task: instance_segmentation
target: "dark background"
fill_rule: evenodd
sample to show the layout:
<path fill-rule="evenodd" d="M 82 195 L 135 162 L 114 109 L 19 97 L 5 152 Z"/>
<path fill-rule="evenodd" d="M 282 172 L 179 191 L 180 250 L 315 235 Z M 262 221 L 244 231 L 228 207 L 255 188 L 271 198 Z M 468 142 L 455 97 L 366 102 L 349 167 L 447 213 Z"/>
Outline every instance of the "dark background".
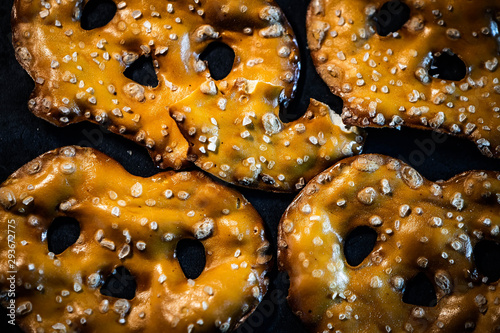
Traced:
<path fill-rule="evenodd" d="M 34 84 L 32 80 L 16 61 L 11 43 L 10 13 L 13 0 L 0 0 L 0 183 L 12 173 L 26 163 L 43 153 L 61 146 L 74 145 L 91 146 L 114 158 L 134 175 L 147 176 L 160 172 L 155 166 L 144 148 L 118 136 L 107 132 L 96 125 L 87 123 L 58 128 L 36 117 L 29 112 L 27 103 Z M 391 129 L 369 129 L 364 153 L 379 153 L 402 159 L 413 166 L 425 177 L 431 180 L 447 179 L 460 172 L 473 169 L 500 170 L 500 161 L 484 157 L 471 142 L 453 137 L 405 128 L 399 131 Z M 340 114 L 342 101 L 332 94 L 316 73 L 306 46 L 305 18 L 308 0 L 277 0 L 294 29 L 300 48 L 302 60 L 302 71 L 296 98 L 285 113 L 287 118 L 298 116 L 306 110 L 310 98 L 314 98 L 326 103 Z M 271 274 L 272 282 L 267 296 L 255 312 L 240 329 L 241 333 L 262 332 L 305 332 L 300 322 L 292 313 L 285 300 L 288 286 L 285 273 L 277 273 L 276 264 Z M 264 219 L 268 229 L 268 234 L 275 246 L 276 242 L 278 223 L 282 214 L 293 199 L 294 195 L 279 194 L 243 189 L 238 189 L 248 198 Z M 0 332 L 21 332 L 6 324 L 5 310 L 0 310 Z"/>

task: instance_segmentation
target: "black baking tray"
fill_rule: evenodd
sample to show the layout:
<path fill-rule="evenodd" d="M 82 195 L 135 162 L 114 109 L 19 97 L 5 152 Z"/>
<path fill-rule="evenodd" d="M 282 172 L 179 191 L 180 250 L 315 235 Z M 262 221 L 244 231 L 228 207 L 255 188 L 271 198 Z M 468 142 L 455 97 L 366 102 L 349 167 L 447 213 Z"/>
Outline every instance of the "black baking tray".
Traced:
<path fill-rule="evenodd" d="M 94 147 L 115 159 L 134 175 L 151 176 L 161 171 L 154 166 L 145 148 L 136 145 L 93 124 L 82 123 L 62 128 L 58 128 L 36 117 L 28 110 L 27 103 L 34 84 L 32 80 L 15 59 L 11 39 L 10 16 L 13 0 L 0 0 L 0 182 L 6 180 L 9 175 L 26 163 L 47 151 L 66 145 L 77 145 Z M 500 170 L 500 160 L 485 158 L 472 142 L 447 135 L 436 135 L 431 132 L 404 128 L 400 130 L 390 129 L 367 129 L 368 133 L 364 153 L 380 153 L 404 160 L 415 168 L 425 177 L 431 180 L 447 179 L 458 173 L 468 170 Z M 287 119 L 296 118 L 306 111 L 310 98 L 314 98 L 327 104 L 339 114 L 343 105 L 341 99 L 331 93 L 316 72 L 307 48 L 305 23 L 308 0 L 277 0 L 294 29 L 300 47 L 302 68 L 296 97 L 282 117 Z M 286 274 L 277 272 L 277 265 L 274 265 L 269 292 L 255 312 L 238 331 L 242 333 L 265 332 L 306 332 L 299 320 L 292 313 L 286 301 L 288 282 Z M 256 208 L 266 223 L 268 234 L 276 249 L 278 224 L 281 216 L 296 195 L 270 193 L 254 190 L 237 188 Z M 6 312 L 1 308 L 0 313 L 0 332 L 22 332 L 17 328 L 7 324 Z"/>

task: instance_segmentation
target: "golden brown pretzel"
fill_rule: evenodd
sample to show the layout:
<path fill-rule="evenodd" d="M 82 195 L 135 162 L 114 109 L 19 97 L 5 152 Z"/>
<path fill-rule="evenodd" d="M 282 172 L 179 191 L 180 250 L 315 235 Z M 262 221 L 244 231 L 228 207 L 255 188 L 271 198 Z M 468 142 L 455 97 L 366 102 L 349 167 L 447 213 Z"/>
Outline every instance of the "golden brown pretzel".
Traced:
<path fill-rule="evenodd" d="M 387 0 L 311 0 L 307 16 L 308 42 L 318 72 L 334 93 L 340 95 L 344 101 L 343 120 L 350 125 L 379 127 L 386 126 L 398 128 L 402 125 L 424 129 L 430 129 L 467 138 L 474 141 L 484 155 L 500 157 L 500 70 L 498 64 L 500 60 L 500 37 L 498 30 L 500 19 L 500 6 L 497 0 L 466 1 L 422 0 L 393 0 L 383 8 Z M 433 55 L 450 51 L 459 56 L 467 66 L 465 78 L 457 82 L 442 80 L 428 74 L 433 65 Z M 403 12 L 403 3 L 410 8 L 409 20 L 397 32 L 382 36 L 377 33 L 375 19 L 380 24 L 386 24 L 390 17 Z"/>
<path fill-rule="evenodd" d="M 326 105 L 312 99 L 304 116 L 291 123 L 283 124 L 279 118 L 279 102 L 280 88 L 254 81 L 240 80 L 233 89 L 225 94 L 218 92 L 214 82 L 214 94 L 209 94 L 201 88 L 188 97 L 170 108 L 170 112 L 177 121 L 179 127 L 191 145 L 192 160 L 201 168 L 226 181 L 241 185 L 277 191 L 294 191 L 300 189 L 317 174 L 341 158 L 361 153 L 365 133 L 354 127 L 347 129 L 339 116 Z"/>
<path fill-rule="evenodd" d="M 476 245 L 483 241 L 500 242 L 500 172 L 468 171 L 447 181 L 434 183 L 424 179 L 417 171 L 398 160 L 380 155 L 362 155 L 343 160 L 319 175 L 306 186 L 286 211 L 281 221 L 279 231 L 279 256 L 280 268 L 286 270 L 290 276 L 289 302 L 293 309 L 313 332 L 461 332 L 473 329 L 477 332 L 498 332 L 500 328 L 500 314 L 498 281 L 488 281 L 476 262 Z M 345 242 L 351 232 L 361 226 L 373 228 L 378 235 L 372 252 L 357 267 L 349 266 L 345 256 Z M 431 282 L 436 293 L 437 305 L 432 307 L 403 303 L 402 297 L 411 281 L 421 271 Z"/>
<path fill-rule="evenodd" d="M 8 258 L 8 238 L 14 234 L 15 254 L 16 314 L 19 326 L 28 332 L 63 332 L 70 331 L 93 332 L 229 332 L 239 325 L 240 321 L 251 313 L 266 292 L 268 281 L 266 277 L 270 257 L 266 252 L 269 244 L 265 237 L 263 223 L 258 214 L 243 196 L 212 181 L 200 172 L 166 172 L 147 178 L 134 177 L 107 156 L 88 148 L 66 147 L 45 154 L 29 163 L 13 174 L 0 188 L 0 287 L 3 294 L 9 290 L 12 267 Z M 175 256 L 177 242 L 187 238 L 198 238 L 206 249 L 206 266 L 202 274 L 194 280 L 185 277 Z M 49 226 L 54 219 L 61 216 L 73 217 L 79 221 L 81 232 L 77 242 L 60 254 L 49 253 L 46 236 Z M 99 290 L 105 280 L 117 266 L 125 266 L 135 278 L 137 285 L 135 297 L 130 300 L 120 299 L 102 295 Z M 7 299 L 3 298 L 4 307 L 9 304 Z"/>
<path fill-rule="evenodd" d="M 293 96 L 299 73 L 298 48 L 291 28 L 281 11 L 272 0 L 168 1 L 164 0 L 128 1 L 113 0 L 117 5 L 117 13 L 106 26 L 88 31 L 80 27 L 81 12 L 88 0 L 16 0 L 13 9 L 13 39 L 17 59 L 37 83 L 29 105 L 34 114 L 60 126 L 85 120 L 104 125 L 113 132 L 118 133 L 147 147 L 154 161 L 162 168 L 171 167 L 178 169 L 187 161 L 188 145 L 166 110 L 167 107 L 189 95 L 203 84 L 210 81 L 210 74 L 205 62 L 200 60 L 200 55 L 210 43 L 216 40 L 226 43 L 234 50 L 236 56 L 232 71 L 225 79 L 218 81 L 219 89 L 229 92 L 238 78 L 261 81 L 282 88 L 280 100 L 285 103 Z M 141 55 L 152 56 L 159 81 L 157 88 L 142 86 L 125 77 L 122 72 Z"/>

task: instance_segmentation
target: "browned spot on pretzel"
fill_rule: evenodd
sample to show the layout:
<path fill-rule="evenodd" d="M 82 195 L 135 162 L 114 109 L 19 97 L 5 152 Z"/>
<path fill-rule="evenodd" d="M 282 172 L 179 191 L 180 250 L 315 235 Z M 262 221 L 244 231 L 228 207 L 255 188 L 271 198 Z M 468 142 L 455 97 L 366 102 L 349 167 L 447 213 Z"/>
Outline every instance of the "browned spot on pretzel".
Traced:
<path fill-rule="evenodd" d="M 76 147 L 66 147 L 45 154 L 29 163 L 11 176 L 0 188 L 0 259 L 0 287 L 3 294 L 9 289 L 8 245 L 9 230 L 15 230 L 15 254 L 16 314 L 19 326 L 29 332 L 63 332 L 67 331 L 94 332 L 161 332 L 230 332 L 254 310 L 267 290 L 268 281 L 266 275 L 270 258 L 262 220 L 247 200 L 236 192 L 213 182 L 200 172 L 161 173 L 149 178 L 136 177 L 129 174 L 113 160 L 95 150 Z M 177 242 L 186 239 L 200 239 L 206 251 L 206 267 L 200 276 L 194 280 L 185 277 L 175 256 Z M 81 233 L 76 243 L 59 254 L 50 253 L 47 246 L 47 231 L 53 220 L 62 216 L 74 218 L 79 222 Z M 136 280 L 137 288 L 134 298 L 127 300 L 102 295 L 99 290 L 108 276 L 117 266 L 124 266 Z M 5 307 L 9 299 L 2 298 Z"/>
<path fill-rule="evenodd" d="M 500 315 L 498 281 L 491 281 L 477 269 L 475 246 L 482 241 L 500 242 L 500 174 L 496 172 L 470 171 L 448 180 L 434 183 L 424 179 L 417 171 L 398 160 L 378 155 L 363 155 L 343 160 L 319 175 L 307 185 L 284 214 L 279 227 L 279 266 L 290 274 L 289 302 L 293 309 L 313 332 L 463 332 L 475 328 L 475 332 L 497 332 L 500 328 Z M 349 234 L 358 227 L 371 228 L 378 234 L 373 251 L 355 268 L 346 262 L 345 243 Z M 424 274 L 431 282 L 436 292 L 437 305 L 433 307 L 403 303 L 403 295 L 411 279 L 420 273 Z"/>
<path fill-rule="evenodd" d="M 468 1 L 393 0 L 384 8 L 385 0 L 312 0 L 308 12 L 308 41 L 317 70 L 333 92 L 344 99 L 343 120 L 351 125 L 380 127 L 385 126 L 398 128 L 402 125 L 424 129 L 430 129 L 467 138 L 475 142 L 484 155 L 500 157 L 500 72 L 498 64 L 500 57 L 500 37 L 499 33 L 500 9 L 497 0 L 487 0 L 478 2 Z M 444 80 L 432 76 L 433 60 L 440 53 L 454 53 L 467 65 L 465 77 L 457 82 Z M 376 33 L 376 23 L 383 25 L 403 11 L 403 4 L 410 8 L 410 18 L 402 28 L 384 37 Z"/>
<path fill-rule="evenodd" d="M 364 134 L 357 127 L 346 128 L 340 117 L 326 105 L 313 100 L 304 116 L 294 122 L 283 124 L 279 118 L 279 97 L 281 88 L 256 81 L 240 80 L 231 91 L 224 94 L 219 92 L 214 82 L 207 87 L 203 87 L 184 100 L 171 107 L 170 112 L 178 121 L 179 126 L 191 145 L 190 151 L 198 166 L 224 180 L 236 184 L 277 191 L 294 191 L 300 189 L 314 176 L 341 158 L 361 153 Z"/>
<path fill-rule="evenodd" d="M 205 62 L 199 56 L 213 40 L 225 43 L 234 50 L 236 56 L 231 73 L 217 84 L 222 91 L 230 91 L 237 79 L 242 78 L 269 83 L 283 88 L 280 100 L 285 103 L 292 97 L 299 74 L 298 49 L 291 28 L 280 10 L 273 1 L 264 0 L 174 1 L 159 0 L 139 1 L 116 1 L 117 13 L 107 26 L 88 31 L 81 28 L 80 21 L 83 6 L 89 1 L 57 0 L 15 0 L 13 12 L 13 38 L 17 59 L 37 83 L 29 105 L 35 114 L 59 126 L 86 120 L 104 125 L 113 132 L 118 133 L 148 148 L 153 159 L 161 168 L 172 167 L 177 169 L 186 163 L 188 144 L 165 108 L 189 95 L 203 84 L 210 81 L 210 73 Z M 152 58 L 159 83 L 157 87 L 141 86 L 123 75 L 124 70 L 142 55 Z"/>

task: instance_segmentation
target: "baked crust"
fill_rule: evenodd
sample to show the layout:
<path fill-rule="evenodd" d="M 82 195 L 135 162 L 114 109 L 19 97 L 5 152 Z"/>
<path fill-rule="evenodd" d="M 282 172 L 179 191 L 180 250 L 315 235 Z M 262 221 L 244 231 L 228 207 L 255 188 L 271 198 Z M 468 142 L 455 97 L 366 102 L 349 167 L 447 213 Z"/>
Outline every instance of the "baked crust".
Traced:
<path fill-rule="evenodd" d="M 289 302 L 293 310 L 312 332 L 336 331 L 351 332 L 461 332 L 473 329 L 477 332 L 497 332 L 500 327 L 500 315 L 498 281 L 489 281 L 475 262 L 476 245 L 483 241 L 499 242 L 500 204 L 500 173 L 488 171 L 471 171 L 460 174 L 447 181 L 433 182 L 426 180 L 414 169 L 398 160 L 380 155 L 362 155 L 343 160 L 319 175 L 306 186 L 285 212 L 279 225 L 278 256 L 280 269 L 285 270 L 290 276 Z M 345 257 L 345 241 L 351 231 L 361 226 L 372 228 L 378 234 L 373 250 L 357 267 L 350 266 Z M 410 280 L 421 271 L 430 280 L 436 293 L 437 305 L 432 307 L 403 303 L 403 294 Z"/>
<path fill-rule="evenodd" d="M 3 295 L 8 295 L 10 271 L 15 270 L 16 321 L 25 332 L 51 331 L 108 332 L 152 332 L 156 331 L 183 332 L 229 332 L 236 328 L 257 306 L 266 292 L 268 283 L 267 274 L 271 258 L 262 220 L 256 211 L 242 195 L 211 180 L 200 172 L 164 172 L 148 178 L 137 177 L 129 174 L 115 161 L 93 149 L 71 146 L 48 152 L 21 168 L 0 186 L 0 241 L 4 244 L 0 249 L 0 288 Z M 194 280 L 186 278 L 175 256 L 177 243 L 184 238 L 195 238 L 201 240 L 206 252 L 206 266 L 201 275 Z M 62 216 L 74 218 L 79 222 L 81 231 L 78 240 L 61 254 L 50 253 L 47 246 L 47 231 L 53 220 Z M 127 268 L 135 279 L 137 286 L 135 297 L 129 300 L 102 295 L 99 290 L 108 276 L 119 266 Z M 12 234 L 14 229 L 15 260 L 8 260 Z M 2 297 L 3 306 L 7 306 L 9 301 L 7 297 Z M 17 267 L 9 267 L 14 261 Z"/>
<path fill-rule="evenodd" d="M 353 126 L 346 127 L 343 123 L 341 117 L 326 105 L 315 100 L 311 100 L 307 112 L 300 118 L 290 123 L 282 123 L 279 117 L 279 101 L 280 89 L 263 83 L 241 80 L 231 92 L 223 94 L 214 90 L 214 95 L 208 96 L 201 90 L 196 91 L 184 100 L 172 106 L 170 111 L 174 118 L 178 120 L 178 125 L 190 144 L 190 151 L 197 166 L 223 180 L 234 184 L 280 192 L 288 192 L 300 190 L 306 183 L 323 170 L 342 158 L 361 153 L 365 136 L 365 132 Z"/>
<path fill-rule="evenodd" d="M 242 78 L 264 82 L 282 89 L 280 99 L 284 104 L 293 97 L 300 69 L 298 49 L 292 29 L 280 9 L 272 0 L 177 1 L 167 4 L 164 0 L 136 1 L 112 0 L 118 5 L 116 15 L 106 26 L 88 31 L 81 28 L 80 21 L 84 6 L 89 1 L 57 0 L 39 1 L 16 0 L 12 12 L 13 43 L 17 59 L 35 81 L 35 88 L 28 105 L 34 114 L 58 126 L 62 126 L 86 120 L 103 125 L 111 131 L 147 147 L 152 158 L 159 167 L 179 169 L 187 163 L 189 146 L 165 108 L 186 97 L 210 79 L 210 73 L 205 62 L 200 60 L 200 55 L 211 42 L 218 41 L 228 44 L 236 54 L 232 72 L 217 84 L 223 92 L 231 90 L 236 80 Z M 155 88 L 139 85 L 121 73 L 141 55 L 152 56 L 159 83 Z"/>
<path fill-rule="evenodd" d="M 411 0 L 393 1 L 393 12 L 398 12 L 402 2 L 410 7 L 410 19 L 397 33 L 381 36 L 376 33 L 375 15 L 385 19 L 392 14 L 387 8 L 383 13 L 381 9 L 387 0 L 312 0 L 307 12 L 307 27 L 308 43 L 316 69 L 333 93 L 344 99 L 343 120 L 347 124 L 365 127 L 395 127 L 405 126 L 423 129 L 429 129 L 466 138 L 475 142 L 483 154 L 490 157 L 500 157 L 500 88 L 498 63 L 500 59 L 500 38 L 497 31 L 500 20 L 500 8 L 496 0 L 450 2 L 446 1 Z M 468 68 L 465 78 L 458 82 L 441 80 L 429 75 L 434 54 L 448 50 L 458 55 Z"/>

